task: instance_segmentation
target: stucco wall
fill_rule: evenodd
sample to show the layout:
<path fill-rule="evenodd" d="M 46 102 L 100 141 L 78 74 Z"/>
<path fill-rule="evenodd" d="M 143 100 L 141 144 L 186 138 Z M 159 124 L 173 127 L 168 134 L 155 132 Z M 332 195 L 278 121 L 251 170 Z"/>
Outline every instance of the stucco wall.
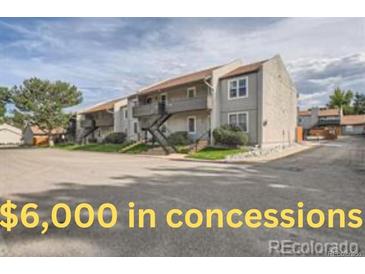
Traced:
<path fill-rule="evenodd" d="M 293 143 L 295 140 L 295 131 L 297 124 L 297 94 L 293 83 L 279 55 L 264 63 L 263 68 L 262 113 L 262 135 L 261 146 L 270 146 L 285 145 Z"/>
<path fill-rule="evenodd" d="M 220 90 L 218 99 L 220 102 L 220 125 L 228 124 L 228 114 L 231 113 L 244 112 L 248 112 L 248 130 L 249 142 L 252 144 L 256 144 L 258 141 L 258 72 L 248 74 L 221 80 L 220 82 L 219 89 Z M 233 99 L 229 99 L 229 81 L 239 78 L 243 78 L 247 76 L 248 82 L 248 93 L 247 97 Z"/>
<path fill-rule="evenodd" d="M 135 118 L 134 119 L 132 110 L 135 105 L 136 105 L 138 101 L 135 95 L 132 97 L 128 98 L 128 103 L 127 108 L 128 114 L 128 118 L 127 135 L 129 140 L 138 140 L 143 137 L 141 134 L 140 128 L 139 124 L 138 119 Z M 138 128 L 138 132 L 136 134 L 134 131 L 134 123 L 136 123 Z"/>
<path fill-rule="evenodd" d="M 124 99 L 114 104 L 114 132 L 123 132 L 127 134 L 128 128 L 128 115 L 129 117 L 127 102 L 128 104 L 127 99 Z M 125 117 L 125 113 L 127 110 L 127 118 Z"/>
<path fill-rule="evenodd" d="M 302 127 L 304 128 L 302 129 L 310 129 L 317 123 L 313 123 L 313 120 L 311 116 L 300 116 L 298 119 L 298 125 Z"/>

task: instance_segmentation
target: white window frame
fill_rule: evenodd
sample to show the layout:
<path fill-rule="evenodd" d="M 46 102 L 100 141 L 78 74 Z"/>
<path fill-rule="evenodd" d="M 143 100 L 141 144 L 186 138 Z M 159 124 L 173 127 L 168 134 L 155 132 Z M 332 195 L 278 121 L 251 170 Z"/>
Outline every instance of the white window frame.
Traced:
<path fill-rule="evenodd" d="M 230 125 L 230 116 L 232 115 L 236 115 L 236 119 L 237 123 L 236 126 L 239 126 L 238 122 L 239 122 L 238 116 L 240 115 L 238 114 L 246 114 L 246 131 L 244 131 L 242 132 L 248 133 L 249 131 L 249 112 L 247 111 L 242 111 L 240 112 L 229 112 L 227 118 L 227 124 Z"/>
<path fill-rule="evenodd" d="M 249 94 L 249 85 L 248 76 L 243 76 L 245 77 L 239 77 L 228 80 L 227 91 L 228 89 L 228 100 L 234 100 L 238 99 L 247 98 Z M 244 96 L 239 96 L 239 81 L 241 80 L 245 80 L 246 82 L 246 95 Z M 231 97 L 230 90 L 231 81 L 232 82 L 237 82 L 237 96 L 235 97 Z"/>
<path fill-rule="evenodd" d="M 196 87 L 194 86 L 195 87 L 191 87 L 187 88 L 187 98 L 195 98 L 197 95 Z M 193 97 L 189 97 L 189 92 L 192 91 L 193 91 L 194 96 Z"/>
<path fill-rule="evenodd" d="M 188 134 L 196 134 L 197 128 L 197 121 L 196 116 L 188 116 L 187 119 L 187 130 Z M 189 126 L 189 121 L 190 119 L 194 119 L 194 132 L 191 132 Z"/>
<path fill-rule="evenodd" d="M 124 108 L 123 111 L 123 116 L 125 120 L 128 120 L 128 108 Z"/>

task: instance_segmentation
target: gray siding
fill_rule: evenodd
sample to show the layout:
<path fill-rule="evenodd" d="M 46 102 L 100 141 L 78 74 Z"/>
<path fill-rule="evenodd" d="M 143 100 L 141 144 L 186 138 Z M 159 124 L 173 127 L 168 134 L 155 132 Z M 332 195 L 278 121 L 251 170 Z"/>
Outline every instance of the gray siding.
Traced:
<path fill-rule="evenodd" d="M 32 131 L 30 127 L 31 126 L 27 126 L 24 131 L 23 134 L 23 140 L 24 144 L 29 145 L 33 145 L 33 138 L 34 136 Z"/>
<path fill-rule="evenodd" d="M 219 98 L 220 102 L 220 124 L 223 125 L 228 123 L 228 114 L 238 112 L 248 112 L 249 117 L 248 118 L 249 125 L 248 130 L 249 141 L 252 145 L 258 143 L 258 72 L 248 74 L 221 80 L 220 83 L 220 94 Z M 248 97 L 242 98 L 233 99 L 229 99 L 228 95 L 229 90 L 228 85 L 230 80 L 238 78 L 243 77 L 248 77 Z"/>

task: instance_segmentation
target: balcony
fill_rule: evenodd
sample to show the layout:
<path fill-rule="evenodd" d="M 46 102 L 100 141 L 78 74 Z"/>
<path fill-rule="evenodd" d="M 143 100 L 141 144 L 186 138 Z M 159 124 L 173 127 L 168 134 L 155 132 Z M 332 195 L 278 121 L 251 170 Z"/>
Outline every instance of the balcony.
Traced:
<path fill-rule="evenodd" d="M 335 117 L 333 118 L 320 118 L 318 122 L 318 126 L 325 126 L 336 125 L 340 125 L 340 119 L 339 117 Z"/>
<path fill-rule="evenodd" d="M 81 127 L 84 128 L 92 128 L 96 125 L 95 124 L 94 120 L 88 119 L 84 119 L 86 120 L 81 120 Z"/>
<path fill-rule="evenodd" d="M 169 101 L 165 104 L 156 102 L 149 104 L 140 105 L 133 108 L 133 117 L 137 118 L 154 115 L 160 115 L 164 113 L 174 114 L 182 112 L 209 109 L 210 107 L 209 101 L 207 97 L 198 97 L 194 98 L 189 98 L 177 99 Z"/>

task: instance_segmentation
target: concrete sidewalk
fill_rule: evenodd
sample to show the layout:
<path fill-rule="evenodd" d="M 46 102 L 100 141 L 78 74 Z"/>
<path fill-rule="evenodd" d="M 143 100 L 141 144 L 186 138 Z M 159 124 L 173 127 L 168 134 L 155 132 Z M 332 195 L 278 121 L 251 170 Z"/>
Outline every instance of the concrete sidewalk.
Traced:
<path fill-rule="evenodd" d="M 188 158 L 186 154 L 182 154 L 174 153 L 167 155 L 143 155 L 144 157 L 148 157 L 164 159 L 176 161 L 202 162 L 207 163 L 243 163 L 241 164 L 265 163 L 274 160 L 276 160 L 294 155 L 301 152 L 317 147 L 321 144 L 317 142 L 306 142 L 300 145 L 297 145 L 286 148 L 280 151 L 270 153 L 266 155 L 246 157 L 247 153 L 234 155 L 223 160 L 208 160 L 200 159 Z"/>

